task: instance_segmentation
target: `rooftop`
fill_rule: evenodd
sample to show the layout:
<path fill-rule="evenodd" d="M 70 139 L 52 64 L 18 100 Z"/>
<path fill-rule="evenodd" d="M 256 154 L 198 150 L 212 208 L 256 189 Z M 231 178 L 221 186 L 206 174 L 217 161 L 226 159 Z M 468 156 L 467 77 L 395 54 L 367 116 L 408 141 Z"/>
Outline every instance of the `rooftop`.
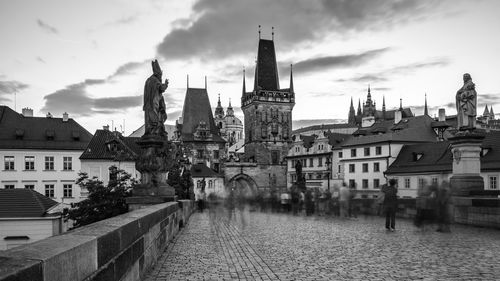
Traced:
<path fill-rule="evenodd" d="M 36 149 L 59 150 L 84 150 L 92 137 L 89 132 L 74 120 L 70 118 L 64 122 L 63 118 L 43 117 L 26 117 L 18 113 L 6 106 L 0 106 L 0 149 Z"/>
<path fill-rule="evenodd" d="M 107 130 L 97 130 L 86 148 L 80 157 L 81 160 L 86 159 L 88 160 L 93 159 L 119 161 L 134 161 L 140 152 L 140 148 L 136 142 L 141 139 L 137 137 L 124 137 L 118 132 L 114 132 Z"/>
<path fill-rule="evenodd" d="M 0 189 L 0 218 L 10 218 L 33 217 L 43 217 L 47 215 L 47 210 L 59 203 L 49 198 L 48 198 L 33 190 L 29 189 Z"/>

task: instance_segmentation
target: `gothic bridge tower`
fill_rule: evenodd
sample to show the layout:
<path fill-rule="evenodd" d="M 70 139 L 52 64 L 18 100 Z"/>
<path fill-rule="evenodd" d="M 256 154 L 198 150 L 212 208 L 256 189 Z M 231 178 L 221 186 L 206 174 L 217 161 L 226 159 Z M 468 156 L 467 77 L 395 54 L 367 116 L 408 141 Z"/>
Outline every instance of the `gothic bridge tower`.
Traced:
<path fill-rule="evenodd" d="M 245 141 L 245 161 L 254 162 L 258 164 L 271 165 L 281 165 L 291 143 L 292 119 L 292 111 L 295 104 L 295 95 L 293 87 L 293 78 L 292 67 L 290 70 L 290 84 L 289 88 L 281 89 L 279 85 L 279 81 L 274 42 L 274 31 L 272 40 L 261 39 L 259 30 L 259 39 L 258 52 L 255 71 L 254 87 L 252 92 L 246 92 L 245 75 L 243 71 L 243 87 L 241 101 L 241 105 L 244 115 Z"/>

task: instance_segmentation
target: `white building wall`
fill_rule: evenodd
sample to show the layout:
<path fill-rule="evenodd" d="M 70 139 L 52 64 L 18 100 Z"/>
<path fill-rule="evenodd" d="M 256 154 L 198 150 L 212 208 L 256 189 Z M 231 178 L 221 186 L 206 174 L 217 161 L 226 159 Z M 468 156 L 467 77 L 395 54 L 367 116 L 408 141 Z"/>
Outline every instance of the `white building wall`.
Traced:
<path fill-rule="evenodd" d="M 224 178 L 216 177 L 204 177 L 206 183 L 205 188 L 205 192 L 206 196 L 210 196 L 208 195 L 212 193 L 219 197 L 224 197 L 226 196 L 226 192 L 224 184 Z M 195 198 L 198 198 L 201 192 L 201 182 L 204 178 L 195 177 L 192 178 L 193 183 Z"/>
<path fill-rule="evenodd" d="M 45 195 L 45 185 L 54 184 L 54 195 L 53 200 L 60 202 L 68 203 L 77 202 L 83 199 L 79 186 L 74 183 L 81 168 L 81 164 L 79 158 L 83 151 L 81 150 L 0 150 L 0 159 L 1 163 L 0 172 L 0 188 L 5 188 L 6 185 L 13 185 L 17 188 L 25 188 L 26 185 L 34 185 L 34 190 Z M 13 171 L 5 171 L 5 156 L 13 156 L 15 163 Z M 34 170 L 25 170 L 25 156 L 35 156 L 34 166 Z M 45 170 L 45 156 L 54 156 L 54 170 Z M 72 170 L 63 170 L 63 157 L 71 157 L 72 161 Z M 72 197 L 63 197 L 63 185 L 72 184 Z"/>
<path fill-rule="evenodd" d="M 356 188 L 360 197 L 366 195 L 369 197 L 376 197 L 380 189 L 374 187 L 374 180 L 379 179 L 379 187 L 386 183 L 386 178 L 384 177 L 384 173 L 390 165 L 394 162 L 404 144 L 384 143 L 378 144 L 370 144 L 353 147 L 346 147 L 341 149 L 342 153 L 342 158 L 339 158 L 342 167 L 343 173 L 339 175 L 339 179 L 342 179 L 349 186 L 350 181 L 354 180 Z M 374 171 L 374 163 L 379 163 L 379 172 Z M 364 156 L 365 148 L 369 148 L 371 153 L 367 156 Z M 368 164 L 368 172 L 363 172 L 363 164 Z M 368 188 L 363 188 L 363 180 L 368 180 Z M 351 149 L 356 149 L 356 156 L 351 156 Z M 381 154 L 376 153 L 376 147 L 381 147 Z M 350 165 L 354 165 L 354 172 L 350 172 Z M 340 150 L 337 151 L 337 157 Z"/>
<path fill-rule="evenodd" d="M 106 185 L 108 184 L 109 180 L 109 168 L 114 165 L 119 169 L 121 169 L 132 175 L 133 178 L 140 180 L 140 172 L 135 169 L 135 162 L 131 161 L 123 161 L 121 162 L 105 160 L 89 160 L 81 159 L 81 171 L 87 173 L 89 176 L 89 178 L 96 177 L 100 180 Z"/>
<path fill-rule="evenodd" d="M 34 242 L 54 235 L 59 234 L 59 224 L 61 224 L 61 219 L 58 217 L 54 218 L 0 218 L 0 250 L 6 250 L 21 245 Z M 27 240 L 6 240 L 4 239 L 9 236 L 26 236 L 30 238 Z"/>

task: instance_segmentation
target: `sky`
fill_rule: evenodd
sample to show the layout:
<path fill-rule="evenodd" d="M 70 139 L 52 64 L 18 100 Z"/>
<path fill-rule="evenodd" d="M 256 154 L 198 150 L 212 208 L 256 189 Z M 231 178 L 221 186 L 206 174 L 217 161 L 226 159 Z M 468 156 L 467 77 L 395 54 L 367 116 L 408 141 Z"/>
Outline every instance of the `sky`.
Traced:
<path fill-rule="evenodd" d="M 182 110 L 188 75 L 190 87 L 203 88 L 206 75 L 211 106 L 215 108 L 219 94 L 224 108 L 231 101 L 237 115 L 242 116 L 240 105 L 243 69 L 246 69 L 247 92 L 252 90 L 259 28 L 261 24 L 261 38 L 271 39 L 273 26 L 281 88 L 288 88 L 290 64 L 293 64 L 296 104 L 293 111 L 293 119 L 347 119 L 351 97 L 356 105 L 366 99 L 368 85 L 379 110 L 384 96 L 388 110 L 399 106 L 400 101 L 417 115 L 423 114 L 424 98 L 426 94 L 430 115 L 435 116 L 439 108 L 445 108 L 447 114 L 456 114 L 454 97 L 457 90 L 463 85 L 462 74 L 471 73 L 478 95 L 478 115 L 482 115 L 485 105 L 493 106 L 495 113 L 500 113 L 500 80 L 496 69 L 500 66 L 499 1 L 431 0 L 166 0 L 125 1 L 21 0 L 12 1 L 0 0 L 0 103 L 21 112 L 22 107 L 32 108 L 36 116 L 45 116 L 48 112 L 59 118 L 65 112 L 92 133 L 107 124 L 128 135 L 143 124 L 142 97 L 145 80 L 151 75 L 151 60 L 158 59 L 169 84 L 165 94 L 168 115 L 167 124 L 174 124 Z"/>

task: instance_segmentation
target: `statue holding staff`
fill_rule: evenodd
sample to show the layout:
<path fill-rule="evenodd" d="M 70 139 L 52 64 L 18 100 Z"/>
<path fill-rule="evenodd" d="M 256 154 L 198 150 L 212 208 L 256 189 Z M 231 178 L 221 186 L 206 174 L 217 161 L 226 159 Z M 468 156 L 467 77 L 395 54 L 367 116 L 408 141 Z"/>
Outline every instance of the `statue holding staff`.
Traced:
<path fill-rule="evenodd" d="M 162 75 L 162 71 L 157 60 L 153 60 L 152 63 L 153 74 L 146 80 L 144 88 L 144 103 L 143 108 L 145 115 L 145 131 L 144 135 L 151 135 L 164 137 L 166 134 L 164 126 L 164 122 L 167 120 L 166 107 L 162 93 L 167 89 L 169 81 L 165 78 L 165 83 L 161 83 Z"/>

